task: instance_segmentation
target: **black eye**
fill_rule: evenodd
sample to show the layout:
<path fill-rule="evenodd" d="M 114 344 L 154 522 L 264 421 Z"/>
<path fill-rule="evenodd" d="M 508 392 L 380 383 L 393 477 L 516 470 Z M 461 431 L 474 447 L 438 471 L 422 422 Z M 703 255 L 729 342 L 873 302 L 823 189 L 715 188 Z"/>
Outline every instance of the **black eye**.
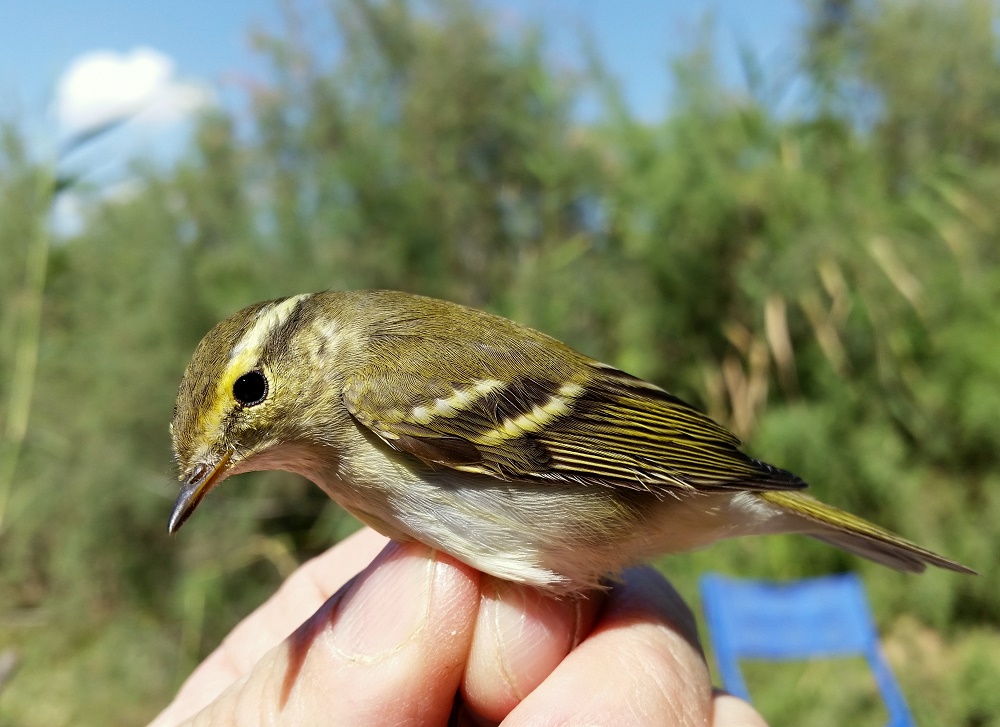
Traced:
<path fill-rule="evenodd" d="M 250 371 L 239 378 L 234 382 L 233 389 L 233 396 L 239 403 L 245 406 L 252 406 L 258 404 L 264 400 L 268 391 L 268 382 L 264 375 L 259 371 Z"/>

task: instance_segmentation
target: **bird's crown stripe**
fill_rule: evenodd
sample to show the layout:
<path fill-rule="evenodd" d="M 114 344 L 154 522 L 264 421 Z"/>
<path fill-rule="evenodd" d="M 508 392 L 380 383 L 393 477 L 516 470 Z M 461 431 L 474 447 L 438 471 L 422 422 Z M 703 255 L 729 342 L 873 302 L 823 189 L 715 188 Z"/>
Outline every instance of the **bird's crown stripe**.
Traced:
<path fill-rule="evenodd" d="M 267 340 L 270 334 L 286 322 L 301 303 L 312 294 L 302 294 L 283 299 L 263 308 L 257 313 L 255 321 L 233 348 L 230 355 L 230 361 L 233 362 L 249 353 L 257 354 Z"/>
<path fill-rule="evenodd" d="M 287 321 L 304 299 L 311 297 L 310 294 L 302 294 L 278 301 L 262 308 L 257 313 L 251 325 L 231 350 L 228 362 L 215 390 L 215 397 L 212 406 L 207 407 L 200 420 L 200 426 L 206 431 L 217 432 L 222 425 L 223 415 L 228 408 L 223 402 L 229 401 L 230 393 L 236 380 L 257 364 L 262 349 L 271 333 Z"/>

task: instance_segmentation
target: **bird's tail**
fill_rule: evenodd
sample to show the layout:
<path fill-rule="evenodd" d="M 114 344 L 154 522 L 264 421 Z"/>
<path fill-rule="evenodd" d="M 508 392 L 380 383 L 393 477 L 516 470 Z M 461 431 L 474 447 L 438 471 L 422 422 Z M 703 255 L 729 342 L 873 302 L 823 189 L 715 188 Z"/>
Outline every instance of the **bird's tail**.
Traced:
<path fill-rule="evenodd" d="M 901 571 L 921 573 L 930 565 L 962 573 L 975 574 L 970 568 L 921 547 L 893 533 L 850 513 L 825 504 L 798 491 L 774 491 L 754 493 L 771 505 L 806 522 L 800 532 L 839 548 Z"/>

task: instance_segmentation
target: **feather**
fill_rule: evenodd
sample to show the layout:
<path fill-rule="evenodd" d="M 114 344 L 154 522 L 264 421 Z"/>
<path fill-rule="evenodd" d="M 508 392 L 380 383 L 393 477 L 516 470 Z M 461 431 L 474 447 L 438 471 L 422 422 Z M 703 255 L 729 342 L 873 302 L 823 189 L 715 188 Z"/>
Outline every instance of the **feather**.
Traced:
<path fill-rule="evenodd" d="M 785 490 L 806 487 L 798 477 L 744 454 L 735 435 L 690 405 L 658 387 L 589 358 L 546 336 L 493 316 L 489 324 L 466 336 L 460 320 L 450 325 L 447 338 L 431 323 L 425 336 L 392 333 L 393 326 L 380 326 L 369 364 L 351 375 L 343 389 L 343 403 L 356 420 L 395 448 L 425 462 L 486 474 L 505 480 L 578 483 L 644 490 L 664 495 L 668 491 Z"/>

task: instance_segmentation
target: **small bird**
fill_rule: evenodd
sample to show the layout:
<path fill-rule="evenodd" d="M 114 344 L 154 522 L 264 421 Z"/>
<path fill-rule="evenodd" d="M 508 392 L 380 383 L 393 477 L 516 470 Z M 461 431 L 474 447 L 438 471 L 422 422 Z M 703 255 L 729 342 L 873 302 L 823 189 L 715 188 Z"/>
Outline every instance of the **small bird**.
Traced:
<path fill-rule="evenodd" d="M 254 470 L 288 470 L 310 479 L 358 519 L 392 539 L 420 541 L 488 574 L 565 595 L 601 587 L 604 578 L 655 555 L 691 550 L 731 536 L 799 532 L 901 571 L 922 572 L 928 564 L 968 574 L 973 571 L 862 519 L 802 494 L 806 485 L 798 476 L 745 454 L 733 433 L 658 386 L 588 357 L 546 335 L 495 315 L 449 302 L 393 291 L 348 291 L 298 295 L 251 305 L 214 327 L 199 344 L 182 378 L 170 430 L 182 487 L 168 523 L 171 534 L 180 528 L 211 489 L 231 475 Z"/>

